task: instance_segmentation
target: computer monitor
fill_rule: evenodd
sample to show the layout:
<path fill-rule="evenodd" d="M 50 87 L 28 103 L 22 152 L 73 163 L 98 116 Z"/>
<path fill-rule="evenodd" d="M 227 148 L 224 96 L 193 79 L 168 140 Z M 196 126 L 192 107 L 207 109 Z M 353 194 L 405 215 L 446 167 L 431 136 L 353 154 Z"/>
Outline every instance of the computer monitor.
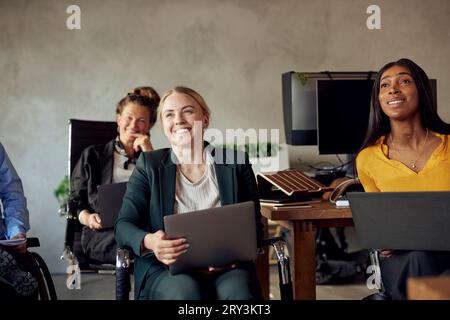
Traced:
<path fill-rule="evenodd" d="M 361 147 L 366 134 L 370 109 L 371 95 L 374 83 L 373 79 L 348 79 L 344 80 L 317 80 L 317 122 L 318 148 L 319 154 L 355 154 Z M 436 105 L 437 100 L 436 95 L 436 80 L 431 78 L 430 82 L 434 101 Z"/>
<path fill-rule="evenodd" d="M 316 105 L 317 101 L 317 90 L 316 81 L 321 80 L 344 79 L 362 79 L 373 78 L 376 72 L 372 71 L 354 71 L 348 72 L 344 71 L 336 72 L 325 71 L 319 72 L 297 72 L 291 71 L 282 74 L 282 96 L 283 110 L 284 128 L 286 139 L 286 143 L 290 145 L 317 145 L 317 110 Z"/>
<path fill-rule="evenodd" d="M 283 113 L 286 143 L 290 145 L 317 145 L 317 132 L 316 128 L 317 124 L 316 114 L 316 86 L 315 79 L 300 78 L 298 73 L 293 71 L 282 74 L 282 87 Z"/>
<path fill-rule="evenodd" d="M 366 133 L 368 122 L 370 107 L 371 94 L 374 80 L 368 79 L 362 79 L 358 80 L 317 80 L 317 122 L 318 148 L 319 154 L 352 154 L 357 152 L 362 144 Z"/>

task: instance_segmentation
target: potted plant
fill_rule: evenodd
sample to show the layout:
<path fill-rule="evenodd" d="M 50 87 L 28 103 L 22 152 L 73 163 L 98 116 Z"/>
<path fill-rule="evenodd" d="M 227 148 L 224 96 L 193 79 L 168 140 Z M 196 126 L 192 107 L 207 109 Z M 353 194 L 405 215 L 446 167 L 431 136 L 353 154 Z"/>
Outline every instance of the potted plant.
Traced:
<path fill-rule="evenodd" d="M 233 145 L 224 145 L 221 147 L 225 148 L 244 151 L 248 154 L 254 173 L 263 172 L 277 171 L 289 168 L 284 162 L 288 161 L 287 157 L 284 153 L 288 151 L 285 145 L 283 149 L 279 144 L 268 142 L 260 142 L 262 143 L 251 144 L 247 143 L 243 145 L 237 145 L 236 143 Z"/>
<path fill-rule="evenodd" d="M 69 180 L 67 174 L 59 184 L 55 190 L 54 188 L 54 194 L 60 205 L 60 207 L 58 211 L 61 216 L 66 215 L 67 213 L 67 207 L 69 196 Z"/>

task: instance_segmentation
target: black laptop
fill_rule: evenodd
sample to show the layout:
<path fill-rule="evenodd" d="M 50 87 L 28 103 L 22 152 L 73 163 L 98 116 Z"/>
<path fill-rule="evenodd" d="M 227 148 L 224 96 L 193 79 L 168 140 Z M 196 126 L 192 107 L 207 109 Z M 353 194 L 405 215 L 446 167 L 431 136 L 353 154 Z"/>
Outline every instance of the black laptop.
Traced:
<path fill-rule="evenodd" d="M 115 220 L 117 219 L 122 203 L 124 194 L 125 194 L 127 182 L 122 182 L 120 183 L 116 183 L 101 185 L 98 188 L 98 196 L 99 212 L 101 217 L 101 221 L 102 229 L 105 229 L 114 227 Z"/>
<path fill-rule="evenodd" d="M 197 269 L 207 269 L 209 266 L 220 267 L 229 265 L 235 262 L 255 260 L 257 255 L 257 246 L 255 216 L 254 203 L 251 201 L 192 212 L 186 213 L 169 215 L 164 217 L 164 223 L 166 235 L 171 238 L 185 237 L 190 245 L 186 253 L 180 255 L 175 263 L 170 265 L 169 269 L 172 274 L 176 274 Z"/>
<path fill-rule="evenodd" d="M 406 250 L 450 251 L 450 192 L 444 191 L 442 192 L 352 192 L 347 193 L 358 238 L 362 247 L 369 249 L 385 248 L 389 249 Z"/>

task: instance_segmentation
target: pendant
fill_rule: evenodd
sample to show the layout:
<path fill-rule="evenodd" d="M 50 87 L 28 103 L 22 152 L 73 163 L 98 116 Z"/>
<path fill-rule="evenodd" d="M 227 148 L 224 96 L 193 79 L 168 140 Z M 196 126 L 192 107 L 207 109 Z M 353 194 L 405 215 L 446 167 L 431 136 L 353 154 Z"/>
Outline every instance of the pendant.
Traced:
<path fill-rule="evenodd" d="M 411 166 L 412 169 L 415 169 L 416 167 L 415 163 L 412 163 Z"/>

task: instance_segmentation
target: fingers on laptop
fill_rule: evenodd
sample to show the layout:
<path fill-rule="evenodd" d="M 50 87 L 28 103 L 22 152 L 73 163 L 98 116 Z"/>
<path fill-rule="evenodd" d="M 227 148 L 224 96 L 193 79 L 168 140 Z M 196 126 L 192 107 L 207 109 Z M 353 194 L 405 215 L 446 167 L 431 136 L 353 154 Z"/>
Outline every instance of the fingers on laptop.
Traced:
<path fill-rule="evenodd" d="M 180 255 L 186 253 L 189 246 L 185 238 L 174 239 L 172 240 L 166 239 L 165 233 L 159 229 L 154 235 L 154 250 L 153 250 L 156 256 L 159 260 L 167 265 L 173 264 Z"/>
<path fill-rule="evenodd" d="M 159 252 L 155 252 L 156 257 L 162 262 L 167 265 L 173 264 L 177 260 L 179 256 L 187 252 L 187 247 L 190 245 L 186 244 L 183 244 L 183 245 L 175 247 L 166 248 L 162 248 Z"/>

